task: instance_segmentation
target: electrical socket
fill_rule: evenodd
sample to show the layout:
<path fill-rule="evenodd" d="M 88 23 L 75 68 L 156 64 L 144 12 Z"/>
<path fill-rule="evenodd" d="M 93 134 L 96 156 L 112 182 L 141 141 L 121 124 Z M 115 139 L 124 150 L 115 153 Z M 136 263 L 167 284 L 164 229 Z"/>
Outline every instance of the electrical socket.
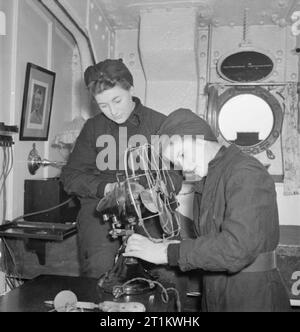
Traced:
<path fill-rule="evenodd" d="M 13 136 L 0 135 L 0 147 L 11 147 L 14 143 L 12 137 Z"/>
<path fill-rule="evenodd" d="M 12 135 L 18 133 L 18 131 L 19 131 L 17 126 L 6 126 L 4 122 L 0 122 L 0 147 L 11 147 L 14 143 L 12 137 Z"/>

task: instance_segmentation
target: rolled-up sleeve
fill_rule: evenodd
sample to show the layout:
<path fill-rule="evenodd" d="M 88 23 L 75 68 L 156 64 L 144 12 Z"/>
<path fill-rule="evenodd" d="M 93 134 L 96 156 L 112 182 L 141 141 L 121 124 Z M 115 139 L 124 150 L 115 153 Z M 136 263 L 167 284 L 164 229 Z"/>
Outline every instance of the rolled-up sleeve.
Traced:
<path fill-rule="evenodd" d="M 275 218 L 273 209 L 277 209 L 274 184 L 272 179 L 260 166 L 253 162 L 248 164 L 242 165 L 232 171 L 225 183 L 225 203 L 226 207 L 223 220 L 218 233 L 212 233 L 199 237 L 195 240 L 189 239 L 181 242 L 178 264 L 181 270 L 185 271 L 193 269 L 202 269 L 208 271 L 226 271 L 232 273 L 238 272 L 248 265 L 251 264 L 264 247 L 267 227 L 264 223 L 272 222 L 271 218 Z M 168 257 L 172 257 L 171 252 Z"/>

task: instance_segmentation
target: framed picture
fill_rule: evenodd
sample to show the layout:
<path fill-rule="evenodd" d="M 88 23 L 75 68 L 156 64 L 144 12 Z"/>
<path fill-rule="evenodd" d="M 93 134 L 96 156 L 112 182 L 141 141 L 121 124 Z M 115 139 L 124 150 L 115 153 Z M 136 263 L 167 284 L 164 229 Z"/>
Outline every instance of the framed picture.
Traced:
<path fill-rule="evenodd" d="M 46 69 L 30 63 L 27 64 L 23 102 L 20 131 L 20 141 L 47 141 L 49 132 L 51 114 L 54 90 L 55 80 L 56 74 L 53 72 Z"/>

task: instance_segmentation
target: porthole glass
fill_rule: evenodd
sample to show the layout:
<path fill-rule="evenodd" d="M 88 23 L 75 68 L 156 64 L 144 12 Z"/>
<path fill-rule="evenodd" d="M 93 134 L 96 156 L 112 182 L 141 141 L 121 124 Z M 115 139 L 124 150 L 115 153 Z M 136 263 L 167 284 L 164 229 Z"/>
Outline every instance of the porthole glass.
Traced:
<path fill-rule="evenodd" d="M 255 155 L 264 151 L 269 151 L 270 148 L 280 136 L 283 119 L 283 115 L 282 106 L 278 98 L 267 89 L 257 86 L 242 86 L 242 85 L 224 89 L 224 92 L 219 95 L 217 90 L 214 86 L 210 86 L 208 90 L 208 105 L 206 118 L 219 140 L 223 143 L 235 144 L 240 147 L 242 151 Z"/>
<path fill-rule="evenodd" d="M 220 110 L 219 114 L 218 123 L 220 132 L 226 141 L 233 143 L 240 146 L 253 146 L 265 140 L 270 134 L 274 125 L 274 116 L 270 106 L 266 101 L 259 97 L 252 94 L 240 94 L 226 101 Z M 265 119 L 262 121 L 258 121 L 258 119 Z"/>

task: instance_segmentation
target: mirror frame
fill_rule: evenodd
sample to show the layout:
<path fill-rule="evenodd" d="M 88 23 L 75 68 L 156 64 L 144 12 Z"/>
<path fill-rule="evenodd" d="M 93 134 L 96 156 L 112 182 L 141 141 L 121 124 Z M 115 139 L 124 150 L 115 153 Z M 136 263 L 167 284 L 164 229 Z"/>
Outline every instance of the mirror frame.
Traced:
<path fill-rule="evenodd" d="M 223 140 L 232 145 L 222 134 L 219 127 L 219 117 L 221 109 L 227 101 L 236 96 L 243 94 L 252 94 L 263 99 L 270 107 L 273 113 L 274 119 L 273 127 L 268 137 L 264 140 L 252 146 L 244 146 L 236 145 L 244 152 L 255 155 L 268 150 L 280 136 L 283 122 L 283 114 L 281 105 L 277 99 L 266 89 L 260 86 L 246 85 L 248 86 L 237 85 L 229 88 L 218 97 L 217 89 L 213 86 L 208 87 L 208 106 L 206 118 L 218 139 L 221 136 Z"/>

